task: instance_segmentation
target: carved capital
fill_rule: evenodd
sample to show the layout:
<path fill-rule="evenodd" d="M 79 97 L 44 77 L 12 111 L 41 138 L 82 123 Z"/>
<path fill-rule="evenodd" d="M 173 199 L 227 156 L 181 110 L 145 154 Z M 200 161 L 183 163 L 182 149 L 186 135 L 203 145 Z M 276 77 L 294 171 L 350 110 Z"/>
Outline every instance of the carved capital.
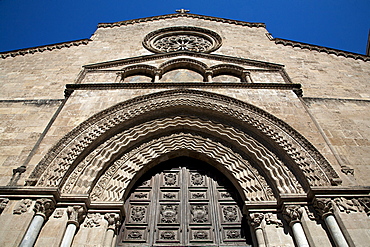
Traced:
<path fill-rule="evenodd" d="M 120 224 L 120 218 L 119 214 L 115 213 L 106 213 L 104 217 L 107 220 L 108 224 L 108 229 L 111 229 L 116 230 L 116 229 Z"/>
<path fill-rule="evenodd" d="M 67 208 L 68 220 L 67 224 L 75 224 L 78 228 L 81 223 L 82 223 L 86 216 L 86 212 L 83 206 L 70 206 Z"/>
<path fill-rule="evenodd" d="M 250 214 L 250 222 L 251 226 L 255 229 L 261 228 L 261 224 L 264 218 L 264 214 L 260 213 L 252 213 L 254 214 Z"/>
<path fill-rule="evenodd" d="M 33 210 L 34 210 L 35 214 L 43 216 L 45 220 L 47 220 L 55 209 L 55 204 L 51 199 L 43 198 L 41 199 L 37 199 Z"/>
<path fill-rule="evenodd" d="M 334 205 L 333 201 L 329 198 L 319 198 L 321 199 L 316 199 L 314 202 L 314 208 L 320 217 L 324 218 L 329 215 L 334 213 Z"/>
<path fill-rule="evenodd" d="M 1 214 L 7 205 L 9 201 L 9 199 L 7 198 L 0 198 L 0 214 Z"/>
<path fill-rule="evenodd" d="M 302 210 L 303 210 L 301 206 L 297 205 L 288 205 L 284 207 L 283 213 L 285 220 L 290 224 L 288 225 L 292 225 L 297 222 L 300 222 L 302 214 Z"/>

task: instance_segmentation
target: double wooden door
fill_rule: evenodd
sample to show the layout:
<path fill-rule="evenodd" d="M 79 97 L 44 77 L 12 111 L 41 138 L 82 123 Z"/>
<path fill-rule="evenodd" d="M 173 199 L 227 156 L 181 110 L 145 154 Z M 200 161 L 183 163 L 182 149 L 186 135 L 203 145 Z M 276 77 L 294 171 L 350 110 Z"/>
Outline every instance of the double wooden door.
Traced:
<path fill-rule="evenodd" d="M 160 166 L 148 176 L 142 179 L 134 189 L 125 204 L 127 213 L 118 244 L 122 246 L 248 246 L 246 239 L 246 233 L 243 225 L 241 212 L 237 202 L 237 192 L 228 183 L 224 176 L 210 166 L 197 160 L 185 157 L 181 157 L 166 162 Z"/>

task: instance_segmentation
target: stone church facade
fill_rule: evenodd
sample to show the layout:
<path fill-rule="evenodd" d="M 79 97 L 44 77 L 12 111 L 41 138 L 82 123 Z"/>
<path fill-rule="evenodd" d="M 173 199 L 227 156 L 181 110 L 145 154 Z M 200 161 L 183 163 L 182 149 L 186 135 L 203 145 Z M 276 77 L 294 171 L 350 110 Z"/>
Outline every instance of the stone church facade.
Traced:
<path fill-rule="evenodd" d="M 369 194 L 370 156 L 370 56 L 363 55 L 272 37 L 263 23 L 253 23 L 192 14 L 182 10 L 172 14 L 113 23 L 101 23 L 90 39 L 62 43 L 1 53 L 0 194 L 0 246 L 367 246 L 370 239 L 370 198 Z"/>

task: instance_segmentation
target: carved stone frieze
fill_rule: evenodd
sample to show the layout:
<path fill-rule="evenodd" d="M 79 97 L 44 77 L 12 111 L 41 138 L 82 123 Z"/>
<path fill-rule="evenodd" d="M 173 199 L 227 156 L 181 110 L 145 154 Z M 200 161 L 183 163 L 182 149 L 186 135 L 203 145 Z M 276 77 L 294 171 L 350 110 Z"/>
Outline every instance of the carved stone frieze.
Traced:
<path fill-rule="evenodd" d="M 333 201 L 329 198 L 319 198 L 314 201 L 314 208 L 320 217 L 324 218 L 329 215 L 334 213 L 334 205 Z"/>
<path fill-rule="evenodd" d="M 43 198 L 41 199 L 37 199 L 35 204 L 34 209 L 35 214 L 40 215 L 41 215 L 46 219 L 48 219 L 53 212 L 55 208 L 55 202 L 52 200 L 47 198 Z"/>
<path fill-rule="evenodd" d="M 33 172 L 30 178 L 38 178 L 45 169 L 43 177 L 39 180 L 38 185 L 51 186 L 58 185 L 62 177 L 70 165 L 81 152 L 86 147 L 103 133 L 124 121 L 130 119 L 143 113 L 155 110 L 157 111 L 164 107 L 173 107 L 177 105 L 182 105 L 211 109 L 215 111 L 223 113 L 251 125 L 267 135 L 290 155 L 303 172 L 309 178 L 308 181 L 313 185 L 328 185 L 330 179 L 333 184 L 339 177 L 323 157 L 308 141 L 286 124 L 260 109 L 240 101 L 211 93 L 188 90 L 172 90 L 148 95 L 130 100 L 116 106 L 94 116 L 76 128 L 58 143 L 40 163 Z"/>
<path fill-rule="evenodd" d="M 249 215 L 249 218 L 251 226 L 256 229 L 261 227 L 262 222 L 264 218 L 264 214 L 262 213 L 253 213 Z"/>
<path fill-rule="evenodd" d="M 88 213 L 86 216 L 85 222 L 84 222 L 83 226 L 87 228 L 101 227 L 100 226 L 102 219 L 103 219 L 101 214 L 100 213 L 96 213 L 94 214 Z"/>
<path fill-rule="evenodd" d="M 7 198 L 0 198 L 0 215 L 6 207 L 9 201 L 9 199 Z"/>
<path fill-rule="evenodd" d="M 279 227 L 283 227 L 283 224 L 281 220 L 277 218 L 277 215 L 272 213 L 268 213 L 266 214 L 265 215 L 265 221 L 267 225 L 271 225 L 272 224 L 276 225 L 277 229 Z"/>
<path fill-rule="evenodd" d="M 286 221 L 291 225 L 297 222 L 300 222 L 302 217 L 303 209 L 300 205 L 288 205 L 286 206 L 285 206 L 283 211 L 283 215 Z"/>
<path fill-rule="evenodd" d="M 359 203 L 363 206 L 364 210 L 367 214 L 369 217 L 370 215 L 370 198 L 368 197 L 364 197 L 362 198 L 358 198 Z"/>
<path fill-rule="evenodd" d="M 22 199 L 18 204 L 14 210 L 13 209 L 13 214 L 22 214 L 27 212 L 32 204 L 32 200 L 30 199 Z"/>
<path fill-rule="evenodd" d="M 342 212 L 350 213 L 353 212 L 362 212 L 362 208 L 358 200 L 354 198 L 352 199 L 347 199 L 343 197 L 339 197 L 341 198 L 335 198 L 334 201 L 338 209 Z"/>
<path fill-rule="evenodd" d="M 86 211 L 84 207 L 82 206 L 69 206 L 67 209 L 68 220 L 68 224 L 75 224 L 78 228 L 80 225 L 84 220 L 86 216 Z"/>

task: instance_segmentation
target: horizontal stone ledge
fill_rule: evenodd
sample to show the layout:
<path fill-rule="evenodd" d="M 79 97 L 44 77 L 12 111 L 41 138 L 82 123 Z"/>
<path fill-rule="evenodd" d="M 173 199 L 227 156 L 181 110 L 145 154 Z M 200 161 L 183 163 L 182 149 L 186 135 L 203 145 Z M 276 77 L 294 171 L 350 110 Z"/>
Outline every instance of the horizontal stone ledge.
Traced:
<path fill-rule="evenodd" d="M 66 84 L 66 90 L 101 90 L 124 89 L 132 89 L 155 88 L 234 88 L 257 89 L 262 89 L 285 90 L 296 90 L 301 89 L 301 84 L 285 83 L 245 83 L 223 82 L 187 82 L 165 83 L 152 82 L 150 83 L 99 83 L 77 84 Z"/>

